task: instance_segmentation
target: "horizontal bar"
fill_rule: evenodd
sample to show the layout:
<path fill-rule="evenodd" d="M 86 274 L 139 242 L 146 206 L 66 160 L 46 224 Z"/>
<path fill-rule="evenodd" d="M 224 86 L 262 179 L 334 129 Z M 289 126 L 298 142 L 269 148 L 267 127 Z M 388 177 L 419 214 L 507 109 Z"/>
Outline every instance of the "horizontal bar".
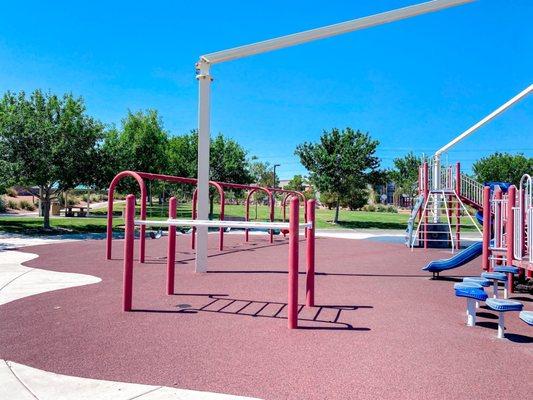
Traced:
<path fill-rule="evenodd" d="M 136 225 L 158 226 L 177 226 L 196 227 L 200 226 L 207 227 L 236 228 L 252 229 L 255 228 L 278 229 L 289 229 L 289 223 L 279 222 L 263 222 L 241 221 L 229 221 L 207 220 L 196 220 L 174 219 L 168 219 L 163 221 L 153 220 L 136 220 L 134 221 Z M 300 223 L 298 227 L 305 228 L 312 228 L 312 222 L 307 223 Z"/>
<path fill-rule="evenodd" d="M 367 28 L 408 18 L 427 13 L 441 10 L 447 8 L 460 5 L 474 1 L 475 0 L 434 0 L 427 2 L 418 4 L 352 20 L 319 28 L 288 35 L 242 46 L 206 54 L 200 57 L 201 61 L 212 64 L 224 62 L 257 54 L 289 47 L 316 40 L 335 36 Z"/>

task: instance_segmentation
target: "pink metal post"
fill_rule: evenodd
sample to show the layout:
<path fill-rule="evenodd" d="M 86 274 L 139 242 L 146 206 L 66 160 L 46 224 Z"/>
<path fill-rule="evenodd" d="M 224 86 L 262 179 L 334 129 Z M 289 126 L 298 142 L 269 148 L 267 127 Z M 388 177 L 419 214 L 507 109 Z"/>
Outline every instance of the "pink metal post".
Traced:
<path fill-rule="evenodd" d="M 456 237 L 457 249 L 460 249 L 460 244 L 461 246 L 460 240 L 461 218 L 461 208 L 459 202 L 460 201 L 456 201 Z M 457 196 L 461 196 L 461 179 L 460 164 L 458 161 L 456 164 L 456 188 L 455 188 Z"/>
<path fill-rule="evenodd" d="M 106 244 L 106 259 L 111 259 L 112 253 L 112 240 L 113 218 L 113 200 L 115 188 L 120 181 L 122 179 L 126 177 L 133 177 L 138 183 L 140 188 L 141 206 L 141 213 L 140 217 L 142 220 L 146 219 L 146 186 L 142 174 L 132 171 L 123 171 L 116 175 L 110 184 L 108 191 L 107 227 Z M 145 260 L 145 236 L 146 226 L 143 224 L 140 228 L 140 252 L 139 259 L 142 264 Z"/>
<path fill-rule="evenodd" d="M 254 193 L 258 190 L 264 191 L 267 195 L 269 200 L 269 218 L 270 222 L 274 222 L 274 200 L 272 192 L 268 188 L 260 187 L 253 187 L 249 192 L 246 198 L 245 205 L 245 220 L 249 222 L 250 201 Z M 245 241 L 248 242 L 249 240 L 249 229 L 245 228 Z M 273 243 L 273 230 L 269 230 L 270 243 Z"/>
<path fill-rule="evenodd" d="M 308 234 L 306 244 L 306 259 L 307 263 L 306 278 L 306 305 L 311 307 L 314 306 L 315 300 L 315 292 L 314 288 L 315 284 L 315 215 L 316 200 L 312 199 L 307 202 L 307 222 L 312 223 L 312 227 L 308 229 Z"/>
<path fill-rule="evenodd" d="M 168 231 L 169 239 L 168 237 L 167 258 L 167 294 L 171 296 L 174 292 L 175 268 L 176 242 L 176 226 L 169 226 Z M 168 212 L 169 218 L 175 219 L 177 214 L 177 209 L 176 207 L 177 203 L 175 197 L 171 197 L 169 200 L 169 208 Z"/>
<path fill-rule="evenodd" d="M 516 195 L 516 187 L 513 185 L 508 188 L 507 216 L 507 220 L 505 229 L 506 231 L 506 255 L 507 265 L 513 265 L 514 253 L 514 225 L 513 208 L 515 207 Z M 508 274 L 509 286 L 509 292 L 513 294 L 513 283 L 514 275 L 511 273 Z"/>
<path fill-rule="evenodd" d="M 489 250 L 491 231 L 491 215 L 490 192 L 490 187 L 486 185 L 483 189 L 483 236 L 482 259 L 482 269 L 489 272 Z"/>
<path fill-rule="evenodd" d="M 299 254 L 299 200 L 295 196 L 290 203 L 289 232 L 289 248 L 288 271 L 288 329 L 296 329 L 298 325 L 298 276 Z"/>
<path fill-rule="evenodd" d="M 132 308 L 132 297 L 133 275 L 133 264 L 134 242 L 134 235 L 135 201 L 135 197 L 131 194 L 126 197 L 125 220 L 125 233 L 124 256 L 123 290 L 123 311 L 130 311 Z"/>
<path fill-rule="evenodd" d="M 501 236 L 500 234 L 504 227 L 504 209 L 501 202 L 503 193 L 500 187 L 496 186 L 493 194 L 495 202 L 494 203 L 494 216 L 498 215 L 499 221 L 494 220 L 493 225 L 493 237 L 494 243 L 496 248 L 500 249 L 504 245 L 501 242 Z M 495 265 L 501 265 L 502 263 L 501 259 L 497 257 L 493 258 Z M 499 226 L 499 230 L 496 229 L 496 224 L 500 225 Z M 497 208 L 498 212 L 495 212 Z"/>
<path fill-rule="evenodd" d="M 223 187 L 224 184 L 214 181 L 209 181 L 209 184 L 217 189 L 219 195 L 220 201 L 220 208 L 219 219 L 220 221 L 224 220 L 225 214 L 225 193 Z M 197 188 L 193 191 L 192 204 L 192 208 L 191 219 L 197 219 Z M 219 229 L 219 250 L 222 251 L 223 250 L 224 236 L 224 230 L 221 226 Z M 191 237 L 191 248 L 195 250 L 196 238 L 196 227 L 193 227 Z"/>

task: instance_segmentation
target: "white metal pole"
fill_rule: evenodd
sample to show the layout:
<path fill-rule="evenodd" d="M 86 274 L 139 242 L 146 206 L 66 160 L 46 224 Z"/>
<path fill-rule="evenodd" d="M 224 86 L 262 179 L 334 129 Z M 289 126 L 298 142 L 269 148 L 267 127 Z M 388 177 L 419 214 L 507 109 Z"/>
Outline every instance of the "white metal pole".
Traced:
<path fill-rule="evenodd" d="M 445 152 L 454 146 L 459 142 L 465 138 L 502 113 L 513 105 L 518 102 L 524 98 L 533 91 L 533 84 L 532 84 L 512 98 L 469 128 L 447 144 L 441 148 L 435 153 L 435 157 L 437 157 L 441 154 Z"/>
<path fill-rule="evenodd" d="M 469 327 L 475 326 L 476 322 L 476 318 L 475 303 L 474 299 L 468 298 L 467 299 L 467 326 L 471 326 Z"/>
<path fill-rule="evenodd" d="M 497 336 L 499 339 L 503 339 L 505 334 L 505 331 L 504 312 L 499 312 L 498 327 L 498 331 Z"/>
<path fill-rule="evenodd" d="M 197 78 L 199 82 L 199 108 L 198 131 L 198 179 L 197 183 L 198 193 L 197 202 L 198 200 L 198 219 L 207 220 L 209 211 L 209 200 L 210 138 L 210 88 L 212 79 L 209 73 L 209 64 L 204 62 L 197 63 L 198 73 Z M 208 235 L 208 228 L 204 226 L 197 227 L 196 264 L 196 272 L 207 272 Z"/>
<path fill-rule="evenodd" d="M 316 40 L 343 34 L 428 13 L 472 2 L 476 0 L 434 0 L 414 5 L 344 22 L 251 44 L 207 54 L 201 56 L 197 65 L 199 84 L 198 161 L 198 219 L 207 219 L 208 215 L 209 166 L 210 120 L 210 88 L 211 78 L 209 74 L 210 65 L 229 61 L 240 58 L 297 45 Z M 207 229 L 203 227 L 198 227 L 198 238 L 197 242 L 196 271 L 205 271 L 207 267 Z"/>
<path fill-rule="evenodd" d="M 251 44 L 207 54 L 202 56 L 201 60 L 208 62 L 212 64 L 230 61 L 236 59 L 289 47 L 320 39 L 331 37 L 400 20 L 409 18 L 423 14 L 429 13 L 475 1 L 476 0 L 435 0 L 426 2 L 348 21 L 267 40 Z"/>

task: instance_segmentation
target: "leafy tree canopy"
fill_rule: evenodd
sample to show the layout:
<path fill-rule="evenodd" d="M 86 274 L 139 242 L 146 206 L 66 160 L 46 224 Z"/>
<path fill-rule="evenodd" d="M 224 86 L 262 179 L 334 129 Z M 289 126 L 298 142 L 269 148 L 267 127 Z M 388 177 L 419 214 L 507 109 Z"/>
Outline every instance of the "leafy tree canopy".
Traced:
<path fill-rule="evenodd" d="M 389 173 L 389 177 L 395 184 L 397 194 L 406 194 L 413 198 L 416 195 L 418 187 L 418 175 L 419 167 L 422 161 L 420 157 L 416 156 L 413 152 L 409 152 L 405 156 L 396 158 L 393 160 L 394 168 Z"/>
<path fill-rule="evenodd" d="M 375 153 L 379 142 L 371 138 L 369 134 L 356 131 L 349 127 L 341 131 L 335 128 L 330 131 L 324 131 L 318 142 L 314 143 L 305 142 L 297 147 L 295 153 L 299 157 L 302 164 L 310 173 L 310 179 L 317 187 L 320 192 L 327 192 L 336 197 L 336 211 L 333 223 L 337 223 L 340 203 L 341 198 L 349 195 L 354 188 L 365 189 L 373 172 L 379 167 L 379 160 Z"/>
<path fill-rule="evenodd" d="M 497 152 L 487 157 L 482 158 L 474 163 L 473 168 L 474 175 L 478 181 L 483 182 L 495 181 L 500 182 L 509 182 L 515 185 L 519 184 L 521 177 L 525 174 L 533 174 L 533 157 L 527 157 L 522 154 L 513 154 Z"/>
<path fill-rule="evenodd" d="M 103 137 L 103 125 L 87 115 L 84 101 L 69 94 L 59 96 L 36 90 L 28 98 L 24 92 L 16 94 L 9 92 L 4 95 L 0 101 L 0 141 L 3 145 L 2 162 L 4 171 L 7 165 L 11 180 L 28 187 L 39 186 L 44 207 L 44 226 L 49 229 L 49 211 L 51 199 L 60 191 L 69 189 L 81 184 L 91 184 L 97 172 L 98 159 L 98 143 Z"/>

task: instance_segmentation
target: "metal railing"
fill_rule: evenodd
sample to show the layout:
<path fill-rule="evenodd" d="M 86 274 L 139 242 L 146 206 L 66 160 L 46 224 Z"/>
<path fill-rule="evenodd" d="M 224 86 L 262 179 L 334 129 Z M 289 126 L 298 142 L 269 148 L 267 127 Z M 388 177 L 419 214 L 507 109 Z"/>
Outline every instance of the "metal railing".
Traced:
<path fill-rule="evenodd" d="M 464 174 L 461 174 L 460 187 L 460 192 L 458 194 L 476 204 L 481 206 L 483 201 L 483 185 L 477 181 L 471 178 Z"/>

